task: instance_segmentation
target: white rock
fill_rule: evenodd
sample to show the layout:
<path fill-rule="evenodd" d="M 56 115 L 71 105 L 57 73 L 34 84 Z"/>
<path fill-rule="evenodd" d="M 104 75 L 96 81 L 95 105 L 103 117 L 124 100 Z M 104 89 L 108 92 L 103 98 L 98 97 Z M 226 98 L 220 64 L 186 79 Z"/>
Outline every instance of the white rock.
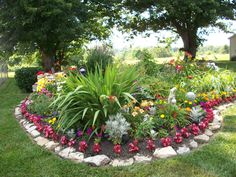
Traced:
<path fill-rule="evenodd" d="M 198 142 L 203 143 L 208 142 L 210 138 L 208 138 L 210 137 L 205 134 L 203 134 L 201 135 L 195 136 L 194 139 L 195 140 Z"/>
<path fill-rule="evenodd" d="M 113 167 L 126 166 L 132 165 L 134 163 L 134 159 L 132 158 L 128 158 L 130 159 L 124 159 L 126 160 L 120 159 L 114 159 L 111 163 L 111 164 Z"/>
<path fill-rule="evenodd" d="M 185 154 L 190 152 L 190 148 L 186 146 L 181 146 L 183 147 L 179 147 L 176 152 L 179 154 Z"/>
<path fill-rule="evenodd" d="M 152 157 L 148 156 L 145 156 L 143 155 L 138 154 L 134 156 L 134 158 L 135 162 L 139 163 L 143 163 L 148 162 L 152 160 Z"/>
<path fill-rule="evenodd" d="M 34 137 L 34 138 L 39 136 L 40 134 L 41 133 L 36 130 L 34 130 L 30 132 L 31 136 Z"/>
<path fill-rule="evenodd" d="M 219 124 L 213 124 L 209 126 L 209 129 L 213 131 L 219 130 L 221 127 L 221 125 Z"/>
<path fill-rule="evenodd" d="M 25 119 L 21 119 L 20 122 L 20 124 L 24 124 L 26 122 Z"/>
<path fill-rule="evenodd" d="M 58 146 L 54 149 L 55 153 L 59 153 L 63 148 L 60 146 Z"/>
<path fill-rule="evenodd" d="M 84 162 L 94 166 L 102 166 L 108 164 L 110 162 L 110 158 L 105 155 L 98 155 L 90 157 L 84 159 Z"/>
<path fill-rule="evenodd" d="M 15 116 L 22 115 L 21 113 L 21 109 L 18 107 L 16 107 L 15 110 Z"/>
<path fill-rule="evenodd" d="M 198 143 L 196 141 L 192 140 L 189 144 L 190 147 L 193 148 L 197 148 L 198 147 Z"/>
<path fill-rule="evenodd" d="M 213 132 L 211 130 L 207 129 L 206 128 L 205 133 L 207 136 L 212 136 L 213 134 Z"/>
<path fill-rule="evenodd" d="M 27 129 L 27 130 L 31 127 L 35 125 L 31 123 L 28 123 L 24 125 L 25 129 Z"/>
<path fill-rule="evenodd" d="M 68 157 L 70 159 L 78 163 L 79 163 L 83 162 L 84 158 L 84 154 L 80 152 L 76 152 L 74 153 L 70 153 Z"/>
<path fill-rule="evenodd" d="M 38 145 L 43 146 L 49 142 L 49 140 L 43 137 L 40 136 L 34 139 L 37 143 Z"/>
<path fill-rule="evenodd" d="M 26 130 L 28 131 L 26 132 L 30 132 L 29 133 L 36 129 L 38 127 L 34 126 L 32 126 Z"/>
<path fill-rule="evenodd" d="M 156 149 L 153 155 L 154 155 L 154 157 L 160 158 L 164 158 L 171 157 L 177 155 L 176 151 L 170 146 L 162 148 L 159 149 Z"/>
<path fill-rule="evenodd" d="M 59 155 L 60 156 L 64 158 L 68 158 L 70 153 L 71 153 L 75 152 L 75 148 L 71 147 L 68 147 L 64 149 L 58 153 Z"/>
<path fill-rule="evenodd" d="M 45 143 L 45 147 L 50 150 L 54 150 L 58 145 L 59 147 L 59 143 L 55 143 L 54 141 L 49 141 L 46 145 Z"/>

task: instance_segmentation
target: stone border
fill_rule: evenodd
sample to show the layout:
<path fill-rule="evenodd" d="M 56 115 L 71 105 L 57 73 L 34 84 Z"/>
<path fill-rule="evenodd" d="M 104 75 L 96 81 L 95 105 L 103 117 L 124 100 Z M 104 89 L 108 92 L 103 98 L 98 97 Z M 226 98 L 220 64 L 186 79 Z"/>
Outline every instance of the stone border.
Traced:
<path fill-rule="evenodd" d="M 117 158 L 112 160 L 108 156 L 104 155 L 97 155 L 85 158 L 83 152 L 76 152 L 76 149 L 72 147 L 68 147 L 64 148 L 58 143 L 50 140 L 41 136 L 40 132 L 36 130 L 36 126 L 32 123 L 25 119 L 21 112 L 20 108 L 21 104 L 15 108 L 15 116 L 19 123 L 38 145 L 43 147 L 55 153 L 61 157 L 65 159 L 69 159 L 77 163 L 83 162 L 89 164 L 93 166 L 100 166 L 109 165 L 117 167 L 120 166 L 127 166 L 131 165 L 135 163 L 146 163 L 158 158 L 162 159 L 172 157 L 178 155 L 188 154 L 192 150 L 198 148 L 200 144 L 207 143 L 216 131 L 220 129 L 223 123 L 223 118 L 221 114 L 225 109 L 234 105 L 236 102 L 235 100 L 234 103 L 225 104 L 217 107 L 213 110 L 214 118 L 213 122 L 209 123 L 209 127 L 205 131 L 204 133 L 194 137 L 193 139 L 189 139 L 187 143 L 181 144 L 175 149 L 171 146 L 160 148 L 156 148 L 152 156 L 145 156 L 140 154 L 136 154 L 133 158 L 125 159 L 121 159 Z"/>

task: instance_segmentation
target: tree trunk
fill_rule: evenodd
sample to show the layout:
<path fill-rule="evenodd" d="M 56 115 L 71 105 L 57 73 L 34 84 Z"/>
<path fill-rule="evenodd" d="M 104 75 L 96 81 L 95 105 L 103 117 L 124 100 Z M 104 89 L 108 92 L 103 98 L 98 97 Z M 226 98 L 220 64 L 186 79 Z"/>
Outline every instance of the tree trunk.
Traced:
<path fill-rule="evenodd" d="M 198 47 L 197 42 L 197 37 L 196 33 L 195 33 L 191 31 L 186 31 L 188 32 L 184 32 L 180 34 L 181 37 L 184 44 L 184 51 L 190 54 L 191 54 L 192 58 L 195 58 L 196 57 L 197 47 Z"/>
<path fill-rule="evenodd" d="M 42 59 L 42 63 L 44 71 L 48 72 L 52 70 L 50 69 L 52 69 L 54 65 L 54 60 L 55 54 L 54 52 L 48 53 L 50 52 L 46 52 L 42 50 L 40 51 Z"/>

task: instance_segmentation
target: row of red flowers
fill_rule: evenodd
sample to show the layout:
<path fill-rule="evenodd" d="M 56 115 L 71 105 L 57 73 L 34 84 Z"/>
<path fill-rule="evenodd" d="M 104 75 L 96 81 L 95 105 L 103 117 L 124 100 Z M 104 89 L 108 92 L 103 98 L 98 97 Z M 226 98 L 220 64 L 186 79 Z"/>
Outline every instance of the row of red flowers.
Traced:
<path fill-rule="evenodd" d="M 206 113 L 206 117 L 198 124 L 194 123 L 188 126 L 189 127 L 184 127 L 176 131 L 175 137 L 160 138 L 160 142 L 163 147 L 170 146 L 174 142 L 178 144 L 182 143 L 184 138 L 188 138 L 192 135 L 196 136 L 200 134 L 200 133 L 204 133 L 205 129 L 208 127 L 209 123 L 213 121 L 214 117 L 212 108 L 221 104 L 231 102 L 236 99 L 236 95 L 222 99 L 222 98 L 211 100 L 205 103 L 201 103 L 201 106 L 205 109 Z M 61 145 L 66 146 L 73 147 L 77 144 L 75 139 L 69 139 L 64 135 L 60 135 L 49 125 L 42 122 L 40 116 L 34 114 L 28 113 L 27 108 L 26 99 L 21 105 L 21 111 L 24 117 L 35 125 L 40 133 L 44 135 L 44 137 L 49 138 L 56 142 L 59 142 Z M 129 150 L 130 153 L 134 153 L 139 152 L 140 148 L 139 147 L 139 140 L 135 140 L 128 144 Z M 88 146 L 87 141 L 83 140 L 78 143 L 77 150 L 81 152 L 86 152 Z M 149 138 L 146 142 L 146 150 L 152 151 L 156 149 L 155 141 Z M 92 149 L 94 153 L 100 153 L 102 149 L 100 143 L 96 142 L 93 145 Z M 122 147 L 120 144 L 116 144 L 113 148 L 114 153 L 118 154 L 122 154 Z"/>

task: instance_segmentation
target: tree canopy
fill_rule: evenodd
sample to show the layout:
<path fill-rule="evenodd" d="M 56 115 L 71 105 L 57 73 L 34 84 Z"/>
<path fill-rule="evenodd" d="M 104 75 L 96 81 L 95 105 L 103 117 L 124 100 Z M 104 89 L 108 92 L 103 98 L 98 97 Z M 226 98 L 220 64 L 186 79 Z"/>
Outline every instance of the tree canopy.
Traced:
<path fill-rule="evenodd" d="M 224 31 L 228 30 L 226 24 L 221 21 L 224 20 L 235 20 L 235 15 L 236 5 L 235 0 L 168 0 L 134 0 L 136 1 L 128 0 L 119 1 L 125 9 L 127 15 L 121 19 L 120 24 L 127 29 L 132 29 L 135 34 L 139 32 L 150 31 L 150 30 L 156 32 L 160 30 L 170 30 L 178 34 L 182 38 L 184 45 L 184 50 L 190 53 L 195 57 L 198 46 L 200 45 L 203 39 L 201 36 L 202 33 L 206 33 L 206 28 L 211 27 L 217 27 Z"/>
<path fill-rule="evenodd" d="M 0 44 L 1 50 L 9 52 L 18 50 L 27 52 L 39 50 L 42 57 L 42 62 L 45 69 L 50 70 L 56 60 L 63 58 L 64 52 L 69 48 L 77 47 L 86 41 L 90 41 L 94 39 L 105 39 L 109 34 L 111 28 L 107 27 L 111 24 L 113 16 L 112 15 L 112 8 L 108 8 L 101 2 L 86 0 L 42 0 L 38 1 L 32 0 L 0 0 Z"/>

